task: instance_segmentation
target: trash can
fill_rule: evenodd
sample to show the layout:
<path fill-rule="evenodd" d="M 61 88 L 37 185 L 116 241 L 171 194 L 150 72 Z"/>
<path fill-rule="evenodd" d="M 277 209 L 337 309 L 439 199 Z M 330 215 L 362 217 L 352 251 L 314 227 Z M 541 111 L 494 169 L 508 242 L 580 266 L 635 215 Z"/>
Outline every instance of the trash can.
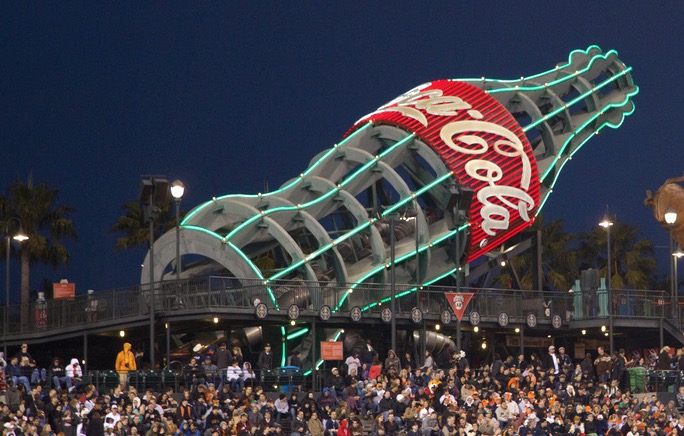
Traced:
<path fill-rule="evenodd" d="M 630 390 L 634 393 L 641 393 L 645 392 L 646 379 L 647 373 L 647 369 L 643 367 L 634 367 L 628 369 L 630 384 L 629 382 Z"/>

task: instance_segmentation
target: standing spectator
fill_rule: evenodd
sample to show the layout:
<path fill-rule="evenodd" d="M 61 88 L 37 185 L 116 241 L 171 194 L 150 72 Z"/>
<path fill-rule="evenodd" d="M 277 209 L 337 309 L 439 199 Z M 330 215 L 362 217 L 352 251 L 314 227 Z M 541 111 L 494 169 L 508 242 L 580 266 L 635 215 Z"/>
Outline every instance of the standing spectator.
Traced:
<path fill-rule="evenodd" d="M 573 363 L 571 357 L 565 352 L 565 348 L 561 346 L 558 350 L 559 352 L 558 359 L 560 363 L 561 367 L 561 369 L 566 367 L 571 369 L 573 367 Z"/>
<path fill-rule="evenodd" d="M 398 374 L 401 366 L 400 360 L 393 349 L 388 350 L 388 355 L 385 361 L 385 368 L 388 373 L 393 374 Z"/>
<path fill-rule="evenodd" d="M 593 365 L 591 353 L 587 352 L 585 355 L 585 357 L 580 364 L 581 369 L 583 376 L 585 376 L 590 380 L 594 380 L 595 376 L 594 365 Z"/>
<path fill-rule="evenodd" d="M 266 371 L 273 369 L 273 354 L 271 351 L 271 343 L 266 343 L 263 351 L 259 354 L 257 365 L 260 371 L 260 378 L 263 384 Z"/>
<path fill-rule="evenodd" d="M 144 351 L 141 349 L 135 351 L 134 356 L 135 358 L 136 368 L 143 368 L 143 365 Z M 154 367 L 150 369 L 154 370 Z"/>
<path fill-rule="evenodd" d="M 558 356 L 555 352 L 555 348 L 553 345 L 548 347 L 548 354 L 544 356 L 542 367 L 550 374 L 558 375 L 561 368 L 561 364 Z"/>
<path fill-rule="evenodd" d="M 598 355 L 594 362 L 596 367 L 596 371 L 599 382 L 607 382 L 610 377 L 610 372 L 612 364 L 611 358 L 605 351 L 603 347 L 598 347 Z"/>
<path fill-rule="evenodd" d="M 612 356 L 611 369 L 611 381 L 615 381 L 619 384 L 622 383 L 624 375 L 626 370 L 624 361 L 617 351 L 615 351 Z"/>
<path fill-rule="evenodd" d="M 232 363 L 233 357 L 231 353 L 227 348 L 226 342 L 219 343 L 219 347 L 216 351 L 213 356 L 213 360 L 219 372 L 223 373 Z"/>
<path fill-rule="evenodd" d="M 373 347 L 369 338 L 368 340 L 367 338 L 366 343 L 361 352 L 360 357 L 361 364 L 366 364 L 369 366 L 374 362 L 378 355 L 378 354 Z"/>
<path fill-rule="evenodd" d="M 233 359 L 238 361 L 240 367 L 244 366 L 244 358 L 241 351 L 240 347 L 233 347 L 232 351 Z"/>
<path fill-rule="evenodd" d="M 360 353 L 359 352 L 355 352 L 346 359 L 345 364 L 347 365 L 348 375 L 351 375 L 352 371 L 352 369 L 355 369 L 357 374 L 361 365 L 360 357 Z"/>
<path fill-rule="evenodd" d="M 131 344 L 125 341 L 122 351 L 119 352 L 115 363 L 115 370 L 119 373 L 120 383 L 123 387 L 127 386 L 128 378 L 128 371 L 135 371 L 137 368 L 134 355 L 131 351 Z"/>
<path fill-rule="evenodd" d="M 378 377 L 382 371 L 382 363 L 378 360 L 376 358 L 376 360 L 370 368 L 369 372 L 368 377 L 371 380 L 377 380 Z"/>
<path fill-rule="evenodd" d="M 412 356 L 412 352 L 406 352 L 403 358 L 401 364 L 402 369 L 406 369 L 410 372 L 417 367 L 417 366 Z"/>
<path fill-rule="evenodd" d="M 661 350 L 659 355 L 657 364 L 656 369 L 659 370 L 671 370 L 672 360 L 670 356 L 670 346 L 664 346 Z"/>

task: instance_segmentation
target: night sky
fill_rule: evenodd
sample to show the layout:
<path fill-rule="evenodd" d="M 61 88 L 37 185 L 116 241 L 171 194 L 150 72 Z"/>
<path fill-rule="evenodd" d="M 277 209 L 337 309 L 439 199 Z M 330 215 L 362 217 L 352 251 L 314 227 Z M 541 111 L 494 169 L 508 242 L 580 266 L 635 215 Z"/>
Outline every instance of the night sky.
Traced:
<path fill-rule="evenodd" d="M 617 1 L 519 2 L 482 1 L 468 2 L 3 2 L 0 6 L 0 148 L 2 155 L 0 190 L 7 191 L 13 180 L 33 174 L 34 181 L 60 189 L 59 202 L 76 207 L 73 217 L 80 239 L 68 244 L 72 262 L 59 270 L 34 268 L 31 279 L 34 290 L 44 278 L 54 282 L 66 277 L 82 292 L 139 284 L 143 249 L 114 253 L 115 236 L 109 233 L 127 201 L 136 200 L 141 174 L 163 174 L 186 183 L 182 207 L 186 211 L 216 195 L 262 192 L 266 183 L 273 189 L 305 169 L 313 155 L 332 146 L 357 119 L 417 85 L 431 80 L 464 77 L 516 78 L 545 71 L 566 60 L 570 52 L 596 43 L 605 51 L 616 48 L 622 61 L 631 66 L 640 92 L 634 99 L 637 109 L 618 130 L 607 129 L 591 141 L 568 163 L 543 211 L 547 218 L 563 218 L 569 231 L 588 231 L 602 219 L 606 203 L 620 220 L 636 225 L 659 247 L 668 245 L 667 235 L 643 204 L 646 189 L 656 190 L 667 178 L 684 174 L 682 56 L 684 5 L 680 0 L 651 3 Z M 13 301 L 18 300 L 19 264 L 12 265 Z M 667 250 L 655 249 L 662 268 L 666 268 Z"/>

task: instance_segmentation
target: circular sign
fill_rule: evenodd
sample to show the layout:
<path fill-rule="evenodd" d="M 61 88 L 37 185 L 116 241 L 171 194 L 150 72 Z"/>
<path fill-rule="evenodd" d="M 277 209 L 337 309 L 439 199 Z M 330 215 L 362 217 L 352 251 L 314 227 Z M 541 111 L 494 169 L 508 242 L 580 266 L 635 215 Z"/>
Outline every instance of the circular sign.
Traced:
<path fill-rule="evenodd" d="M 481 318 L 479 313 L 475 311 L 471 311 L 469 317 L 470 323 L 475 326 L 479 324 Z"/>
<path fill-rule="evenodd" d="M 326 321 L 330 319 L 332 314 L 332 311 L 329 305 L 322 305 L 319 311 L 319 316 L 321 320 Z"/>
<path fill-rule="evenodd" d="M 442 324 L 448 324 L 451 322 L 452 316 L 450 311 L 448 310 L 443 310 L 441 313 L 440 317 Z"/>
<path fill-rule="evenodd" d="M 537 324 L 537 318 L 535 314 L 533 313 L 528 313 L 526 317 L 526 320 L 528 327 L 535 327 Z"/>
<path fill-rule="evenodd" d="M 552 326 L 557 329 L 561 327 L 562 325 L 562 319 L 559 314 L 555 314 L 552 318 Z"/>
<path fill-rule="evenodd" d="M 382 309 L 381 314 L 381 319 L 385 322 L 387 323 L 391 321 L 392 319 L 392 312 L 390 308 L 385 307 L 385 308 Z"/>
<path fill-rule="evenodd" d="M 500 312 L 498 316 L 498 324 L 502 327 L 504 327 L 508 325 L 509 321 L 509 317 L 507 313 L 505 312 Z"/>
<path fill-rule="evenodd" d="M 258 303 L 255 308 L 255 313 L 257 317 L 257 318 L 262 319 L 266 318 L 268 314 L 268 307 L 263 303 Z"/>
<path fill-rule="evenodd" d="M 300 308 L 295 304 L 293 304 L 289 306 L 288 311 L 288 316 L 291 320 L 295 320 L 299 318 L 300 314 Z"/>
<path fill-rule="evenodd" d="M 350 311 L 350 314 L 351 320 L 357 322 L 361 320 L 362 316 L 362 311 L 360 307 L 358 306 L 353 306 Z"/>
<path fill-rule="evenodd" d="M 419 308 L 415 307 L 411 309 L 411 318 L 414 323 L 418 323 L 422 322 L 423 316 L 422 312 Z"/>

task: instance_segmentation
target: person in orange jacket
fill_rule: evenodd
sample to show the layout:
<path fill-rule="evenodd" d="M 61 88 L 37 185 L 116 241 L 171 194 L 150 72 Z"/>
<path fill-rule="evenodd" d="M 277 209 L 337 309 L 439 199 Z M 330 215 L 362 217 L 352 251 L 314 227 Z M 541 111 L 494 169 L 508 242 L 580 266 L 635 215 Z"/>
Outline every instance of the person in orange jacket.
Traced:
<path fill-rule="evenodd" d="M 134 371 L 137 369 L 134 355 L 131 351 L 131 344 L 127 342 L 123 344 L 123 350 L 118 353 L 115 365 L 115 370 L 119 373 L 120 383 L 123 389 L 127 386 L 128 376 L 128 371 Z"/>

